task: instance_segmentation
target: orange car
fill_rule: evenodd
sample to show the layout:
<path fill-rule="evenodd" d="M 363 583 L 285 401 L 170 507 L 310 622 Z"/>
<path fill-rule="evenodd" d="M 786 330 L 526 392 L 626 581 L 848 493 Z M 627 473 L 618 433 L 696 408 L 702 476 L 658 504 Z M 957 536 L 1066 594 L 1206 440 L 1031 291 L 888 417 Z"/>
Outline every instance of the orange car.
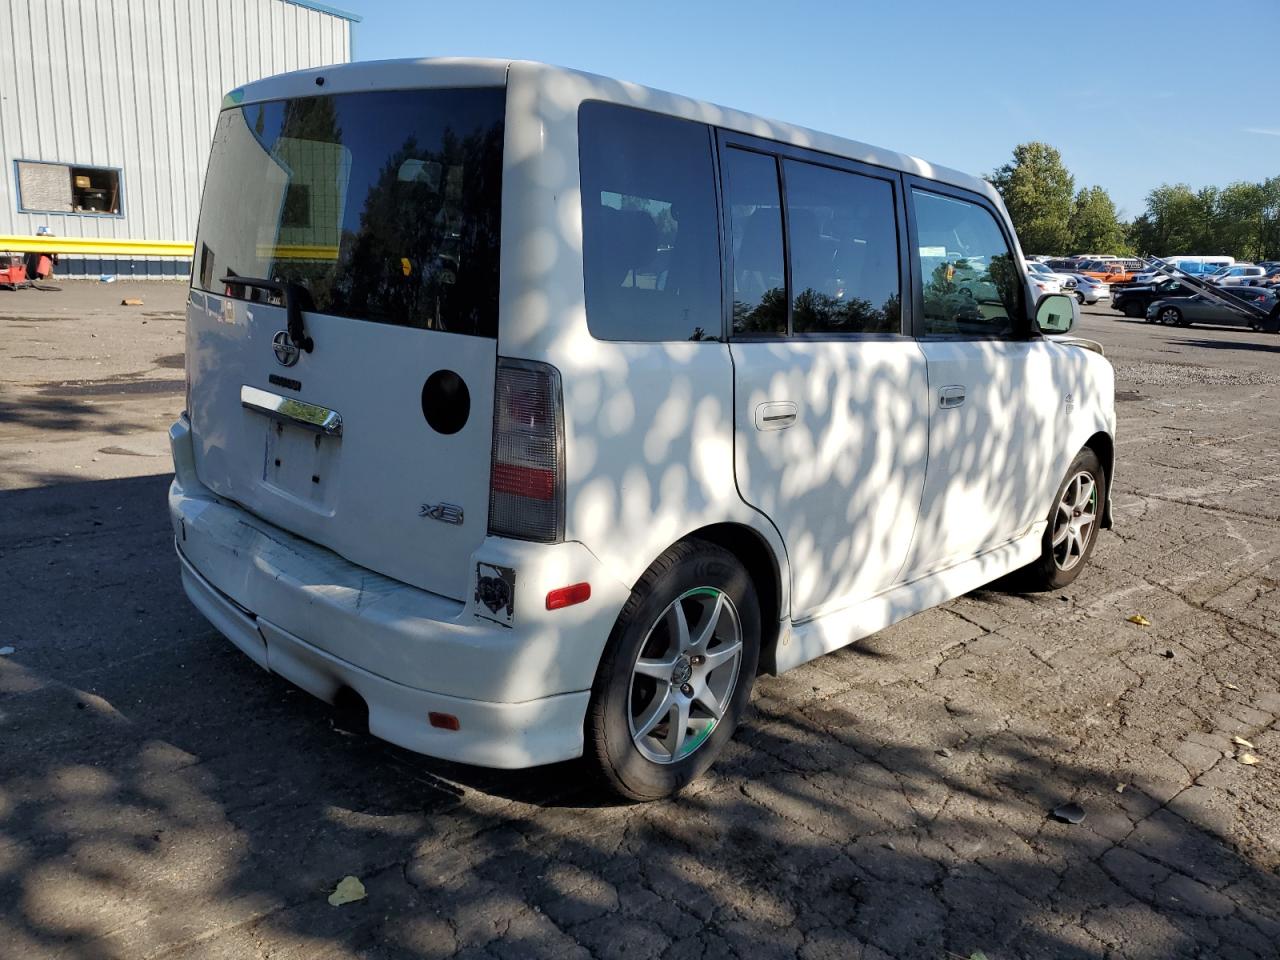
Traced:
<path fill-rule="evenodd" d="M 1117 260 L 1107 260 L 1105 261 L 1090 261 L 1083 264 L 1075 271 L 1110 284 L 1130 283 L 1143 267 L 1141 263 L 1135 261 Z"/>

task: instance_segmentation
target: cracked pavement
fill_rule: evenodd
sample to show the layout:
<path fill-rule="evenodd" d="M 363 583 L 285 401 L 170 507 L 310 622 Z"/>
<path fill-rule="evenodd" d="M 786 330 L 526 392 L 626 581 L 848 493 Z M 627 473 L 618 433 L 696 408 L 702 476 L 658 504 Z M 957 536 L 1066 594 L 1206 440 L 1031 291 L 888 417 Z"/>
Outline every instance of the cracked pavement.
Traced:
<path fill-rule="evenodd" d="M 1117 367 L 1120 423 L 1115 531 L 1103 533 L 1089 568 L 1067 591 L 1026 597 L 984 588 L 781 677 L 757 682 L 753 713 L 713 772 L 676 800 L 634 807 L 600 804 L 575 763 L 510 775 L 439 763 L 339 729 L 327 707 L 257 668 L 214 632 L 182 596 L 163 503 L 168 467 L 156 437 L 183 403 L 173 363 L 182 286 L 145 284 L 149 325 L 137 310 L 104 307 L 129 291 L 68 283 L 63 294 L 0 295 L 0 648 L 0 754 L 0 955 L 19 957 L 869 958 L 1276 957 L 1280 940 L 1280 662 L 1280 338 L 1229 330 L 1156 328 L 1091 309 L 1078 332 L 1102 341 Z M 363 879 L 368 899 L 335 909 L 325 896 L 348 873 Z M 1048 816 L 1069 801 L 1087 812 L 1076 826 Z"/>

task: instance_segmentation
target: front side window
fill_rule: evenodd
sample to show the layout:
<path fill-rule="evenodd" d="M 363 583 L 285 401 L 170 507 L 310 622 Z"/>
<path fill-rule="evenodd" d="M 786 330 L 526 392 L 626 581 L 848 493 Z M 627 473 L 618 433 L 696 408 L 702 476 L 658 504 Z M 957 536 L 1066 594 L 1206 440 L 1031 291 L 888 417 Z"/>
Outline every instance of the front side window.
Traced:
<path fill-rule="evenodd" d="M 1024 316 L 1024 290 L 1020 269 L 992 213 L 981 205 L 915 188 L 912 193 L 918 242 L 913 254 L 917 259 L 923 286 L 924 334 L 930 336 L 988 337 L 1015 337 L 1025 326 L 1017 319 Z"/>
<path fill-rule="evenodd" d="M 792 329 L 795 334 L 840 334 L 901 333 L 900 277 L 893 187 L 889 181 L 790 159 L 783 161 L 792 285 Z"/>
<path fill-rule="evenodd" d="M 782 212 L 777 163 L 774 157 L 730 147 L 724 159 L 726 204 L 730 214 L 733 281 L 733 333 L 740 336 L 785 335 L 789 328 L 783 238 Z"/>
<path fill-rule="evenodd" d="M 204 290 L 251 298 L 263 295 L 257 288 L 223 281 L 236 276 L 297 284 L 308 300 L 303 309 L 382 323 L 492 337 L 497 333 L 502 157 L 505 92 L 502 87 L 368 92 L 314 96 L 231 107 L 221 112 L 215 131 L 198 232 L 193 283 Z"/>
<path fill-rule="evenodd" d="M 583 222 L 583 262 L 588 328 L 597 339 L 621 341 L 661 341 L 717 339 L 721 336 L 721 285 L 715 184 L 710 131 L 706 125 L 603 102 L 586 102 L 579 110 L 579 132 Z"/>

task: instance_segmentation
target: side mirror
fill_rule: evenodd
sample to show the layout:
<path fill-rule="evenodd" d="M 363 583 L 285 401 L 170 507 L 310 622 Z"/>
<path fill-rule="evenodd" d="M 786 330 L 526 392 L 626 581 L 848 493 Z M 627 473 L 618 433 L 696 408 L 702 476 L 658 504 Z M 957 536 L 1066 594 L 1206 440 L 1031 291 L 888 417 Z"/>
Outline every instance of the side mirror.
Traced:
<path fill-rule="evenodd" d="M 1047 294 L 1040 297 L 1036 303 L 1035 320 L 1040 331 L 1045 334 L 1067 334 L 1074 327 L 1076 303 L 1071 297 L 1061 294 Z"/>

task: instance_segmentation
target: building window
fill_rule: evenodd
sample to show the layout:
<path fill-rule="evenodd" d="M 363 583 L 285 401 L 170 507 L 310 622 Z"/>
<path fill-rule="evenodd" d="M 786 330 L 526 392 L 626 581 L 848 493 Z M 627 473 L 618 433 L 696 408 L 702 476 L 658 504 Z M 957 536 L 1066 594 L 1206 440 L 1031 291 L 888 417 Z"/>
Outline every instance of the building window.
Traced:
<path fill-rule="evenodd" d="M 118 169 L 36 161 L 18 160 L 16 164 L 18 187 L 18 207 L 21 212 L 87 215 L 122 215 L 121 175 Z"/>

